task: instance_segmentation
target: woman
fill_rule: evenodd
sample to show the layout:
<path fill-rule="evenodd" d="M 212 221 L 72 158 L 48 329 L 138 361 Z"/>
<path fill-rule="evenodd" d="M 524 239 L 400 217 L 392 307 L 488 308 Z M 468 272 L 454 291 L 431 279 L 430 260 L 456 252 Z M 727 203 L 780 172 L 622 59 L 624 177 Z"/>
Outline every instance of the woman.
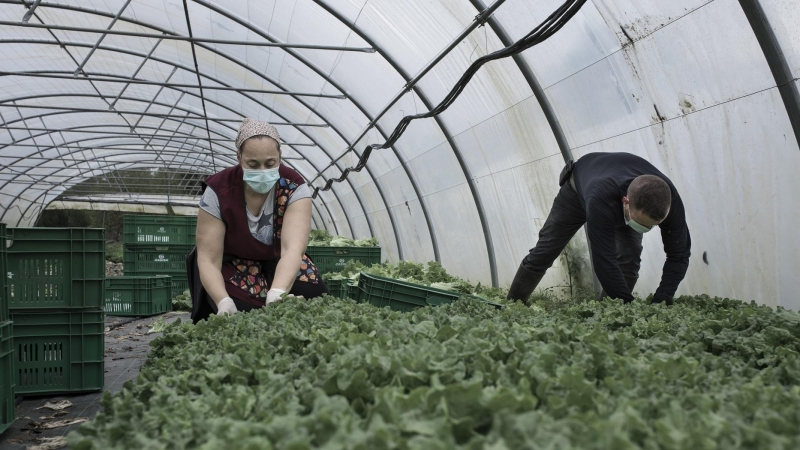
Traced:
<path fill-rule="evenodd" d="M 204 191 L 199 206 L 196 237 L 196 251 L 187 258 L 193 301 L 193 319 L 195 323 L 214 312 L 219 315 L 251 310 L 279 300 L 284 293 L 311 298 L 329 293 L 316 267 L 305 254 L 311 223 L 311 191 L 297 172 L 281 164 L 280 138 L 276 128 L 267 123 L 247 118 L 242 122 L 235 142 L 239 164 L 208 177 L 203 184 Z"/>

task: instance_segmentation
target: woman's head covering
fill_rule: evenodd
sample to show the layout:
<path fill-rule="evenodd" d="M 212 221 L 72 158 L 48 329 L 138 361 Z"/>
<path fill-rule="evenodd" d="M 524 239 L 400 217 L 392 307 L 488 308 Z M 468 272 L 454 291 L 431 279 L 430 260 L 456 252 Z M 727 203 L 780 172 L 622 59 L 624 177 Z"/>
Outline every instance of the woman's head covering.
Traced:
<path fill-rule="evenodd" d="M 259 121 L 249 118 L 245 118 L 241 124 L 235 142 L 235 144 L 237 151 L 241 151 L 241 147 L 246 139 L 256 136 L 266 136 L 272 138 L 278 142 L 280 149 L 280 136 L 277 129 L 275 127 L 264 121 Z"/>

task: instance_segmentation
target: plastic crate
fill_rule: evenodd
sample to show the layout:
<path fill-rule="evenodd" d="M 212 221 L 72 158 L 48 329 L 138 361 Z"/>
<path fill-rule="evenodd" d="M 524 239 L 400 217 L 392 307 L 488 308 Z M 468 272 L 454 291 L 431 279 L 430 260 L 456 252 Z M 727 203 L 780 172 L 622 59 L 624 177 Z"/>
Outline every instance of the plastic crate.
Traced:
<path fill-rule="evenodd" d="M 12 313 L 16 309 L 85 308 L 103 308 L 103 281 L 105 277 L 105 261 L 104 230 L 88 228 L 8 228 L 9 245 L 7 256 L 7 276 L 9 304 Z"/>
<path fill-rule="evenodd" d="M 156 275 L 156 277 L 170 277 L 171 281 L 170 298 L 171 299 L 181 294 L 185 291 L 189 289 L 188 280 L 186 274 L 175 274 L 171 275 Z"/>
<path fill-rule="evenodd" d="M 343 297 L 341 298 L 348 299 L 354 299 L 357 297 L 358 293 L 358 285 L 356 284 L 345 284 L 343 287 Z"/>
<path fill-rule="evenodd" d="M 133 249 L 126 245 L 123 250 L 123 262 L 125 275 L 133 275 L 137 276 L 148 275 L 161 275 L 186 274 L 186 255 L 192 251 L 195 245 L 158 245 L 149 244 L 145 245 L 138 245 Z"/>
<path fill-rule="evenodd" d="M 170 300 L 180 294 L 189 289 L 188 279 L 185 274 L 183 275 L 173 276 L 171 282 L 171 291 Z"/>
<path fill-rule="evenodd" d="M 107 315 L 118 316 L 147 316 L 159 314 L 171 311 L 171 301 L 172 295 L 171 277 L 166 276 L 122 276 L 105 278 L 105 303 L 104 310 Z"/>
<path fill-rule="evenodd" d="M 7 321 L 0 324 L 0 433 L 2 433 L 7 429 L 9 425 L 15 421 L 15 402 L 14 395 L 13 364 L 12 322 Z"/>
<path fill-rule="evenodd" d="M 172 244 L 195 245 L 196 224 L 197 220 L 196 216 L 170 216 L 148 215 L 124 215 L 123 220 L 123 244 Z"/>
<path fill-rule="evenodd" d="M 348 261 L 354 260 L 358 261 L 367 266 L 381 262 L 381 247 L 319 247 L 311 246 L 306 248 L 306 254 L 318 268 L 321 274 L 328 273 L 341 272 Z"/>
<path fill-rule="evenodd" d="M 3 323 L 9 320 L 9 288 L 7 280 L 8 280 L 7 242 L 6 238 L 7 230 L 6 225 L 0 222 L 0 323 Z"/>
<path fill-rule="evenodd" d="M 102 390 L 104 383 L 104 312 L 98 309 L 80 310 L 68 310 L 11 312 L 14 323 L 14 333 L 13 344 L 15 352 L 13 369 L 16 394 L 50 394 L 88 392 Z"/>
<path fill-rule="evenodd" d="M 358 285 L 350 288 L 350 297 L 361 303 L 369 303 L 378 307 L 389 307 L 393 310 L 400 311 L 410 311 L 419 307 L 434 306 L 450 303 L 466 295 L 458 293 L 429 287 L 369 274 L 361 272 Z M 477 296 L 467 296 L 482 302 L 491 304 L 499 309 L 502 305 L 490 302 Z"/>
<path fill-rule="evenodd" d="M 328 287 L 330 291 L 330 295 L 334 297 L 343 299 L 347 298 L 348 294 L 348 287 L 352 284 L 351 280 L 345 280 L 340 279 L 336 280 L 326 280 L 325 283 Z"/>

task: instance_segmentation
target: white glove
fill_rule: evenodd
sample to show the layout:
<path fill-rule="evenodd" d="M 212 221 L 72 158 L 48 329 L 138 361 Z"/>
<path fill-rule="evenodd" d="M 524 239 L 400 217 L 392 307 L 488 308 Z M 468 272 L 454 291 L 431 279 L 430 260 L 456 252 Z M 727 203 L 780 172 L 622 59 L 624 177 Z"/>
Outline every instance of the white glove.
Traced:
<path fill-rule="evenodd" d="M 281 295 L 285 293 L 285 291 L 281 289 L 275 288 L 268 290 L 266 301 L 266 305 L 277 301 L 281 299 Z"/>
<path fill-rule="evenodd" d="M 236 313 L 237 311 L 235 304 L 230 297 L 225 297 L 217 304 L 218 310 L 217 315 L 222 315 L 227 314 L 232 315 Z"/>

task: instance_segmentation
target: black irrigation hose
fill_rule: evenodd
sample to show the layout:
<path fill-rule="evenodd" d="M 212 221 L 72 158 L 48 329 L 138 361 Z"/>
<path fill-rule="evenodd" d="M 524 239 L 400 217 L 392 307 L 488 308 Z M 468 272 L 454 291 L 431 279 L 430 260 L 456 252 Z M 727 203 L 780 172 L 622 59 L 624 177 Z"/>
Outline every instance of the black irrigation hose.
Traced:
<path fill-rule="evenodd" d="M 389 148 L 400 138 L 412 120 L 424 118 L 429 118 L 442 113 L 452 105 L 478 70 L 488 62 L 515 55 L 544 41 L 561 29 L 582 7 L 586 0 L 567 0 L 543 22 L 525 36 L 509 46 L 479 58 L 471 64 L 442 102 L 426 113 L 406 116 L 401 120 L 385 143 L 369 145 L 362 154 L 357 165 L 352 168 L 346 168 L 340 177 L 329 179 L 323 188 L 315 187 L 312 197 L 317 198 L 319 191 L 326 191 L 330 190 L 334 182 L 342 182 L 347 178 L 350 172 L 360 172 L 366 164 L 373 150 Z"/>

